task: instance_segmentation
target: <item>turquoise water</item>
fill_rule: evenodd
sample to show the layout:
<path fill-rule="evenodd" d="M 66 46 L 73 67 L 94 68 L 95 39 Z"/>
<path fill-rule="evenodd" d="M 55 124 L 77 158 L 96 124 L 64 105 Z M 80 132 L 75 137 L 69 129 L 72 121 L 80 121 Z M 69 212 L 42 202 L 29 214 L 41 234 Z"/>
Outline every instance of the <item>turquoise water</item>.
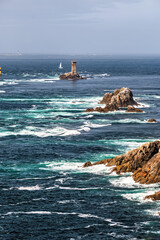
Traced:
<path fill-rule="evenodd" d="M 0 206 L 1 210 L 0 217 L 0 239 L 112 239 L 159 239 L 160 235 L 159 226 L 159 217 L 157 213 L 160 209 L 159 202 L 144 201 L 144 196 L 159 190 L 159 184 L 145 185 L 135 184 L 129 173 L 118 177 L 115 173 L 108 175 L 111 169 L 101 165 L 85 169 L 81 166 L 87 161 L 93 162 L 107 158 L 115 157 L 141 145 L 146 142 L 160 139 L 160 72 L 159 68 L 160 59 L 78 59 L 78 67 L 80 74 L 87 77 L 87 80 L 71 81 L 63 81 L 58 78 L 60 74 L 58 68 L 60 60 L 52 59 L 45 60 L 29 59 L 22 60 L 12 59 L 1 59 L 0 63 L 4 73 L 0 80 L 0 163 L 1 191 Z M 85 109 L 89 107 L 96 107 L 105 93 L 121 87 L 129 87 L 133 92 L 135 98 L 140 104 L 145 113 L 127 113 L 123 110 L 109 113 L 85 113 Z M 70 70 L 70 59 L 63 59 L 64 73 Z M 158 124 L 146 123 L 149 118 L 157 118 Z"/>

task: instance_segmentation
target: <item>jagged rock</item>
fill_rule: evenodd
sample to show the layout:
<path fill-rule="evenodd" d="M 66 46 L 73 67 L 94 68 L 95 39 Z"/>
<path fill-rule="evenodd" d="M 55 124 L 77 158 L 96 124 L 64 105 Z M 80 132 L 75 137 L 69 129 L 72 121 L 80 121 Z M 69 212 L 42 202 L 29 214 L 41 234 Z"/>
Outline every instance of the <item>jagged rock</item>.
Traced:
<path fill-rule="evenodd" d="M 117 89 L 112 93 L 106 93 L 103 98 L 100 102 L 100 104 L 104 104 L 107 105 L 103 108 L 104 107 L 98 107 L 92 110 L 90 107 L 90 111 L 106 112 L 118 110 L 121 108 L 125 108 L 129 106 L 130 105 L 138 105 L 138 103 L 133 99 L 133 95 L 132 91 L 128 88 L 120 88 L 122 89 Z M 88 110 L 89 109 L 85 110 L 88 111 Z"/>
<path fill-rule="evenodd" d="M 144 184 L 156 183 L 160 182 L 160 152 L 156 154 L 146 163 L 146 164 L 142 166 L 143 167 L 134 172 L 133 177 L 134 181 L 137 182 L 142 183 L 140 184 L 146 183 Z"/>
<path fill-rule="evenodd" d="M 136 108 L 132 106 L 128 106 L 127 110 L 126 111 L 127 113 L 132 112 L 141 113 L 144 112 L 140 109 Z"/>
<path fill-rule="evenodd" d="M 136 149 L 131 150 L 128 152 L 124 154 L 111 159 L 107 159 L 99 161 L 91 165 L 105 164 L 107 166 L 116 166 L 114 167 L 113 167 L 112 171 L 116 171 L 117 174 L 128 172 L 132 172 L 133 173 L 132 178 L 137 182 L 149 184 L 150 183 L 156 183 L 160 182 L 160 141 L 156 141 L 152 142 L 149 142 L 144 144 Z"/>
<path fill-rule="evenodd" d="M 153 156 L 159 152 L 160 146 L 160 142 L 158 141 L 154 141 L 156 142 L 149 142 L 144 144 L 136 149 L 131 150 L 127 153 L 116 157 L 110 160 L 108 160 L 108 166 L 112 166 L 116 165 L 116 167 L 114 167 L 113 171 L 116 171 L 117 174 L 119 174 L 123 172 L 133 172 L 145 165 Z"/>
<path fill-rule="evenodd" d="M 151 119 L 150 120 L 149 118 L 148 123 L 157 123 L 157 121 L 153 118 Z"/>
<path fill-rule="evenodd" d="M 133 99 L 133 95 L 132 91 L 128 88 L 120 88 L 122 89 L 117 89 L 112 93 L 106 93 L 103 98 L 100 102 L 100 104 L 106 104 L 113 103 L 118 107 L 127 107 L 129 105 L 138 105 L 138 103 Z"/>
<path fill-rule="evenodd" d="M 151 199 L 153 201 L 160 200 L 160 191 L 157 192 L 151 195 L 146 196 L 144 199 L 144 200 L 149 199 Z M 160 216 L 160 211 L 159 214 Z"/>
<path fill-rule="evenodd" d="M 87 108 L 85 112 L 93 112 L 95 110 L 92 108 L 88 108 L 88 110 Z"/>
<path fill-rule="evenodd" d="M 83 168 L 87 167 L 92 166 L 92 163 L 90 161 L 86 162 L 83 166 Z"/>

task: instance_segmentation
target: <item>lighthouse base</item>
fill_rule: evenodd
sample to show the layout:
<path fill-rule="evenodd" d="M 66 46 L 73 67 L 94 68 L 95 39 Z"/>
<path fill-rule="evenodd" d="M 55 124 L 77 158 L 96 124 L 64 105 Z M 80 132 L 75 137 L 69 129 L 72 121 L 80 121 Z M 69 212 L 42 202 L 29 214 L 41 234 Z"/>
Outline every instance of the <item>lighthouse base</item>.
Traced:
<path fill-rule="evenodd" d="M 87 79 L 81 76 L 77 73 L 68 72 L 70 73 L 66 73 L 59 76 L 61 77 L 58 77 L 62 80 L 63 80 L 67 79 L 65 80 L 69 79 L 74 80 L 83 79 Z"/>

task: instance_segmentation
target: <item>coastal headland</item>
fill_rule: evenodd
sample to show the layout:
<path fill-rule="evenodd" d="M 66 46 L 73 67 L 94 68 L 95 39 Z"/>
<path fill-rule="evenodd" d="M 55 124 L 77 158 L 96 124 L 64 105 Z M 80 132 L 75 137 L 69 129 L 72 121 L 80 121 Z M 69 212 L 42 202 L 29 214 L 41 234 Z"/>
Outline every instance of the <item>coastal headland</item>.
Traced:
<path fill-rule="evenodd" d="M 96 162 L 92 164 L 91 162 L 87 162 L 82 166 L 85 167 L 89 167 L 101 164 L 103 164 L 107 167 L 113 167 L 111 171 L 112 174 L 112 172 L 116 172 L 116 174 L 120 174 L 129 172 L 133 172 L 132 177 L 133 178 L 135 182 L 142 184 L 147 184 L 160 183 L 160 141 L 156 140 L 158 141 L 150 142 L 146 143 L 136 149 L 131 150 L 123 155 L 119 155 L 114 158 L 106 159 Z M 160 200 L 160 192 L 158 192 L 153 195 L 147 196 L 146 195 L 145 199 L 158 200 Z"/>

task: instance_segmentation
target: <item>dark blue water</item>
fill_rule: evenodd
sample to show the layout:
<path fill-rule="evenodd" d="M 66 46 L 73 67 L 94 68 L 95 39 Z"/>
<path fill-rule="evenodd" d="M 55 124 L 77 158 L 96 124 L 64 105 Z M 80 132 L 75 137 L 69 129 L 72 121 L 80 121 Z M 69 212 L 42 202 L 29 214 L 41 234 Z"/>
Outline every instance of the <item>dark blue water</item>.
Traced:
<path fill-rule="evenodd" d="M 87 78 L 86 80 L 70 81 L 59 80 L 60 73 L 70 71 L 70 59 L 20 59 L 0 59 L 3 74 L 0 79 L 0 176 L 1 180 L 0 217 L 0 239 L 68 239 L 72 240 L 87 239 L 145 239 L 150 240 L 160 239 L 160 219 L 157 213 L 160 209 L 159 202 L 144 201 L 144 196 L 159 190 L 159 183 L 147 186 L 134 183 L 129 173 L 118 177 L 116 174 L 108 175 L 110 169 L 104 166 L 97 166 L 83 169 L 82 165 L 87 161 L 93 162 L 125 153 L 129 150 L 137 147 L 146 142 L 160 139 L 160 58 L 96 59 L 78 59 L 78 72 Z M 133 92 L 135 98 L 140 104 L 145 113 L 126 113 L 122 111 L 107 113 L 84 113 L 85 109 L 89 107 L 96 107 L 105 93 L 121 87 L 129 87 Z M 157 118 L 158 124 L 146 123 L 149 118 Z M 61 72 L 57 69 L 61 60 L 64 67 Z"/>

